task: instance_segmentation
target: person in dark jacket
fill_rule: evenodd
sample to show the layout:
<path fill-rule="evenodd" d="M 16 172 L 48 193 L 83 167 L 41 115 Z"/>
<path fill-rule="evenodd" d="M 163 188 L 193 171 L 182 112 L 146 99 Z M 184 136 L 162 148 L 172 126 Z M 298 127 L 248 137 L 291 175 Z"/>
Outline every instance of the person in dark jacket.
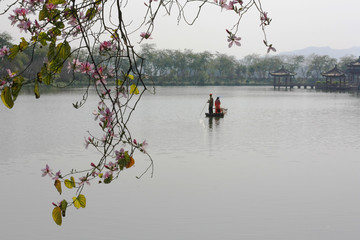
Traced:
<path fill-rule="evenodd" d="M 211 92 L 209 95 L 210 97 L 208 101 L 206 102 L 209 103 L 209 114 L 212 114 L 213 112 L 213 107 L 214 101 L 212 97 L 212 96 Z"/>

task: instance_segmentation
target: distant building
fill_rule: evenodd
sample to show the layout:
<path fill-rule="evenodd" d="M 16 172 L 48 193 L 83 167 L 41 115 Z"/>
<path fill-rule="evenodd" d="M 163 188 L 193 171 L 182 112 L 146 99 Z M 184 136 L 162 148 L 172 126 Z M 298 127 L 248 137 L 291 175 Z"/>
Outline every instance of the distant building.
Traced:
<path fill-rule="evenodd" d="M 283 86 L 287 88 L 288 87 L 292 88 L 294 86 L 293 81 L 294 77 L 296 74 L 285 69 L 283 65 L 282 68 L 276 71 L 268 73 L 274 77 L 273 85 L 275 89 L 275 87 L 279 87 Z"/>

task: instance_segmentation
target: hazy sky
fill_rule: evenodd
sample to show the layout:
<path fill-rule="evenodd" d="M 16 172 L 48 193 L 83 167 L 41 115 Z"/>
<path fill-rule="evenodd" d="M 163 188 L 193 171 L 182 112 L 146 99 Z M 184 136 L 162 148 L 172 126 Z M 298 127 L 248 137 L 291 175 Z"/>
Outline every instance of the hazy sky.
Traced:
<path fill-rule="evenodd" d="M 335 49 L 344 49 L 360 45 L 360 17 L 360 0 L 355 0 L 262 0 L 262 6 L 272 20 L 271 25 L 267 27 L 268 41 L 274 45 L 279 53 L 304 48 L 310 46 L 328 46 Z M 182 20 L 178 26 L 175 14 L 171 17 L 165 16 L 157 19 L 157 26 L 150 40 L 146 40 L 147 43 L 154 43 L 160 49 L 191 49 L 196 52 L 205 51 L 225 53 L 240 58 L 252 53 L 265 54 L 267 49 L 262 42 L 263 38 L 258 13 L 254 8 L 243 18 L 238 36 L 242 38 L 240 47 L 235 46 L 229 49 L 227 45 L 227 35 L 225 29 L 230 29 L 236 20 L 231 12 L 225 10 L 221 11 L 217 6 L 206 6 L 194 26 L 188 26 Z M 139 10 L 144 7 L 143 0 L 129 0 L 129 9 L 126 13 L 133 17 L 142 19 Z M 11 26 L 7 18 L 1 17 L 0 22 L 1 31 L 6 31 L 15 36 L 19 36 L 16 28 Z M 136 11 L 130 10 L 136 7 Z M 133 38 L 137 40 L 137 34 Z"/>

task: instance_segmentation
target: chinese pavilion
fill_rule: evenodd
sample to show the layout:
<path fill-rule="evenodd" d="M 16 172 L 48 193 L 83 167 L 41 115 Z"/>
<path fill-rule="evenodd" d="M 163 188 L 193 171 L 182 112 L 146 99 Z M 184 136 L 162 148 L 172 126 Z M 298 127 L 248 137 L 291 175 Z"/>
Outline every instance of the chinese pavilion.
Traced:
<path fill-rule="evenodd" d="M 294 75 L 295 77 L 296 73 L 291 72 L 285 69 L 283 65 L 282 68 L 276 71 L 272 72 L 270 72 L 270 75 L 274 77 L 273 86 L 275 87 L 273 88 L 278 87 L 285 86 L 287 89 L 288 85 L 291 89 L 292 88 L 294 84 L 293 83 Z"/>

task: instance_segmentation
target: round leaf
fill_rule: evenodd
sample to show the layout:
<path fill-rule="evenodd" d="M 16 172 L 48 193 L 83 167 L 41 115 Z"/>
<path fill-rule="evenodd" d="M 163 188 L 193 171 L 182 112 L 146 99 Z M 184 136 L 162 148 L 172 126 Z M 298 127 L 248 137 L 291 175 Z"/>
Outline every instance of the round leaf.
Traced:
<path fill-rule="evenodd" d="M 56 206 L 53 210 L 52 215 L 53 219 L 57 225 L 61 226 L 62 222 L 61 208 L 58 206 Z"/>

